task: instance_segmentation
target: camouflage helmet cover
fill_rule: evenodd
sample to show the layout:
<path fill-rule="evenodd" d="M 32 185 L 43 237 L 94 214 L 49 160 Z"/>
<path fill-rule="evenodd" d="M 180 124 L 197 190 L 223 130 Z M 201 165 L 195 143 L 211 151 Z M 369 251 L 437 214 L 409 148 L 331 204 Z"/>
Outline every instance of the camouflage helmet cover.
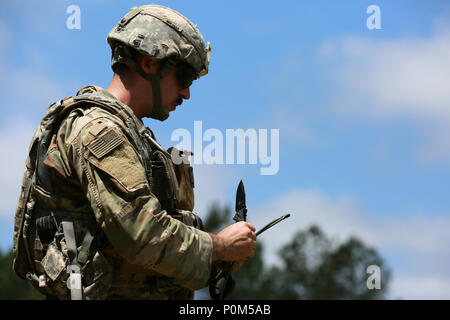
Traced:
<path fill-rule="evenodd" d="M 143 54 L 147 56 L 158 60 L 172 57 L 187 62 L 197 73 L 198 78 L 208 73 L 210 54 L 210 45 L 205 46 L 205 41 L 197 26 L 192 24 L 188 19 L 178 12 L 172 9 L 163 6 L 151 4 L 138 7 L 133 7 L 109 33 L 107 40 L 112 49 L 117 41 L 133 48 Z M 112 61 L 113 66 L 116 61 Z"/>

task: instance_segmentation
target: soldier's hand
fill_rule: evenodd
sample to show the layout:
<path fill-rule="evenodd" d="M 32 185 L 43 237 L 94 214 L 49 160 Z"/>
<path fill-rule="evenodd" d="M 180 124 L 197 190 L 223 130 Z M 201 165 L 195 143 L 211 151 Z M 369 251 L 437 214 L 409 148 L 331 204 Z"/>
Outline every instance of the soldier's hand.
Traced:
<path fill-rule="evenodd" d="M 236 261 L 237 263 L 236 267 L 239 267 L 243 261 L 253 256 L 256 245 L 255 227 L 247 222 L 237 222 L 225 228 L 216 234 L 210 234 L 213 241 L 213 262 L 222 261 Z"/>

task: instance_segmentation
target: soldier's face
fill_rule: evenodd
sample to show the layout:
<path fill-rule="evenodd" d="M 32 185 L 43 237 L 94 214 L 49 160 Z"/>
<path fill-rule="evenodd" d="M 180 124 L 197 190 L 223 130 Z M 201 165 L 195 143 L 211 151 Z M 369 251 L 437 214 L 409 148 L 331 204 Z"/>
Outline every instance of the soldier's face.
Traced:
<path fill-rule="evenodd" d="M 189 87 L 192 81 L 189 81 L 189 73 L 183 72 L 179 73 L 178 65 L 173 71 L 165 75 L 160 81 L 161 105 L 162 108 L 167 114 L 164 119 L 168 116 L 170 112 L 175 110 L 177 106 L 181 105 L 184 99 L 190 99 L 190 91 Z M 143 56 L 141 56 L 139 62 L 144 72 L 154 74 L 156 73 L 159 67 L 159 61 Z M 148 108 L 152 108 L 153 100 L 148 94 L 149 91 L 151 95 L 152 86 L 151 82 L 136 75 L 141 87 L 143 94 L 142 99 L 147 102 Z M 150 113 L 145 112 L 143 116 L 146 117 L 152 117 Z"/>

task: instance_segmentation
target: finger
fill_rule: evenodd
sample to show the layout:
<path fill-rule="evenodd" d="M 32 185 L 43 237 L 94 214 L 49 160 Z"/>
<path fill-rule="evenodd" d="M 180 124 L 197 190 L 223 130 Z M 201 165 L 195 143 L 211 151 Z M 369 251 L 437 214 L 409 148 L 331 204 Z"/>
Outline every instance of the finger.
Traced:
<path fill-rule="evenodd" d="M 253 241 L 256 241 L 256 236 L 255 232 L 254 232 L 250 230 L 249 230 L 246 232 L 246 236 Z"/>
<path fill-rule="evenodd" d="M 253 257 L 255 253 L 256 249 L 256 242 L 253 242 L 251 246 L 251 250 L 250 257 Z"/>
<path fill-rule="evenodd" d="M 247 226 L 254 232 L 256 231 L 256 228 L 251 224 L 247 222 Z"/>

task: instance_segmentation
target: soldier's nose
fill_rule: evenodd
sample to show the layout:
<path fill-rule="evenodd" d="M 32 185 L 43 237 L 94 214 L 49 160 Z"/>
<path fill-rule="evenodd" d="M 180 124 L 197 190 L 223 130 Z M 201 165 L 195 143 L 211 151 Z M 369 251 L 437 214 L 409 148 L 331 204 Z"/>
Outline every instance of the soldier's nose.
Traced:
<path fill-rule="evenodd" d="M 180 95 L 184 98 L 182 99 L 188 100 L 190 97 L 190 91 L 189 87 L 185 88 L 184 88 L 180 90 Z"/>

